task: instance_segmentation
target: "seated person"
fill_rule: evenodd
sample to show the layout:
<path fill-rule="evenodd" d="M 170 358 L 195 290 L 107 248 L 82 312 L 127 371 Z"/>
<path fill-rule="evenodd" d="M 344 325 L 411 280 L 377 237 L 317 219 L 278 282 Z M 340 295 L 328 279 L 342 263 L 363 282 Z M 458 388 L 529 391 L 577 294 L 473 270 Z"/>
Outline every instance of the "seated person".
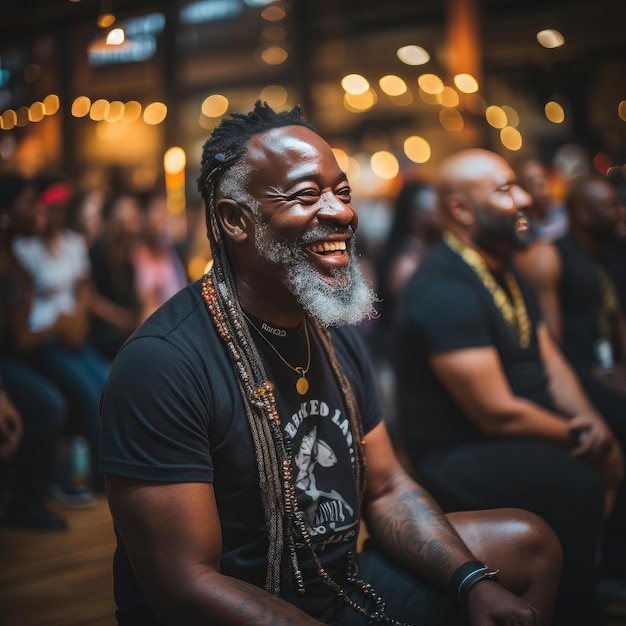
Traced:
<path fill-rule="evenodd" d="M 66 520 L 46 509 L 42 496 L 53 474 L 56 450 L 66 418 L 65 403 L 61 393 L 47 380 L 30 367 L 22 351 L 40 340 L 47 340 L 51 335 L 30 334 L 25 329 L 31 298 L 30 281 L 12 253 L 11 243 L 16 234 L 31 234 L 43 226 L 42 206 L 37 202 L 36 188 L 19 175 L 0 174 L 0 306 L 0 452 L 3 468 L 2 490 L 4 509 L 0 515 L 2 523 L 26 527 L 55 530 L 67 528 Z"/>
<path fill-rule="evenodd" d="M 524 244 L 529 229 L 523 210 L 531 200 L 516 182 L 514 173 L 504 159 L 489 151 L 474 149 L 455 153 L 441 164 L 437 184 L 440 217 L 444 230 L 443 241 L 425 257 L 399 302 L 394 334 L 394 366 L 397 379 L 397 405 L 400 433 L 416 475 L 446 511 L 514 506 L 538 513 L 553 527 L 563 546 L 564 568 L 553 624 L 589 626 L 596 623 L 596 555 L 602 530 L 605 489 L 616 489 L 623 479 L 622 449 L 604 420 L 585 395 L 575 375 L 550 336 L 530 290 L 511 265 L 511 253 Z"/>
<path fill-rule="evenodd" d="M 118 624 L 223 624 L 364 625 L 372 623 L 424 625 L 465 624 L 549 624 L 560 567 L 560 549 L 550 528 L 538 517 L 522 511 L 505 510 L 444 516 L 429 495 L 400 468 L 388 437 L 367 356 L 356 329 L 344 325 L 371 313 L 374 295 L 361 278 L 354 253 L 357 215 L 351 203 L 351 191 L 329 145 L 301 118 L 299 108 L 279 114 L 259 101 L 252 112 L 222 121 L 204 147 L 199 187 L 204 198 L 214 262 L 210 272 L 161 306 L 120 350 L 109 374 L 102 401 L 103 445 L 101 463 L 118 538 L 114 569 Z M 356 555 L 361 515 L 375 547 Z M 490 568 L 501 570 L 497 583 Z"/>
<path fill-rule="evenodd" d="M 112 361 L 117 351 L 139 324 L 140 307 L 135 280 L 133 254 L 142 232 L 142 216 L 138 200 L 133 194 L 124 193 L 113 196 L 105 205 L 102 212 L 103 234 L 94 242 L 89 251 L 93 291 L 91 303 L 90 343 L 107 359 Z"/>
<path fill-rule="evenodd" d="M 571 180 L 566 198 L 570 227 L 568 234 L 552 243 L 535 243 L 516 255 L 517 264 L 534 289 L 549 331 L 560 345 L 565 356 L 577 372 L 586 393 L 608 423 L 622 445 L 626 445 L 626 334 L 622 304 L 606 256 L 610 246 L 623 236 L 624 208 L 614 187 L 606 178 L 596 174 L 581 174 Z M 623 529 L 626 518 L 626 492 L 621 488 L 614 505 L 615 511 L 607 529 L 608 535 L 603 544 L 603 577 L 626 579 L 626 534 Z"/>
<path fill-rule="evenodd" d="M 530 232 L 533 239 L 545 241 L 552 241 L 565 235 L 568 229 L 568 216 L 567 211 L 561 202 L 555 201 L 551 194 L 549 172 L 542 162 L 534 158 L 526 158 L 517 164 L 516 171 L 517 180 L 520 185 L 531 196 L 531 201 L 526 210 L 527 214 L 530 219 Z"/>
<path fill-rule="evenodd" d="M 68 406 L 67 435 L 81 435 L 88 441 L 92 462 L 90 487 L 98 491 L 104 491 L 103 480 L 96 475 L 100 441 L 100 428 L 98 408 L 100 395 L 108 372 L 108 363 L 87 341 L 90 302 L 89 261 L 86 243 L 82 236 L 66 227 L 66 209 L 73 190 L 66 182 L 55 182 L 45 186 L 39 197 L 46 207 L 46 218 L 43 232 L 33 236 L 15 238 L 12 246 L 13 252 L 29 276 L 33 287 L 33 301 L 28 320 L 28 332 L 48 337 L 31 347 L 29 361 L 32 367 L 54 384 L 63 394 Z"/>

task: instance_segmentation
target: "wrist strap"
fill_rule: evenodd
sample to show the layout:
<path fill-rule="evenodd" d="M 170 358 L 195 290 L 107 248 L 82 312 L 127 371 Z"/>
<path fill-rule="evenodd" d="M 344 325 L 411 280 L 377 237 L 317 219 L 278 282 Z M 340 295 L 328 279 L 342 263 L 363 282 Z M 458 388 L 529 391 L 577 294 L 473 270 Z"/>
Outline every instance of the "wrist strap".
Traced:
<path fill-rule="evenodd" d="M 499 570 L 492 570 L 480 561 L 474 560 L 461 565 L 453 574 L 450 581 L 450 587 L 453 594 L 464 604 L 466 604 L 467 596 L 472 587 L 481 580 L 488 579 L 498 581 Z"/>

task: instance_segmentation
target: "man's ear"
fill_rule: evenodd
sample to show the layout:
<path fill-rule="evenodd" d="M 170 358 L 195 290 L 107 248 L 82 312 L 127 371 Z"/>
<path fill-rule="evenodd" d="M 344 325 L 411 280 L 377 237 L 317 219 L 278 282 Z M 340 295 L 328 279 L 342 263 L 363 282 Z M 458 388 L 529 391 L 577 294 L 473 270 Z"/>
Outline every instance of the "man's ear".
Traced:
<path fill-rule="evenodd" d="M 461 224 L 465 227 L 471 227 L 474 223 L 474 214 L 470 209 L 462 194 L 456 192 L 448 195 L 445 199 L 445 204 L 446 210 L 453 220 Z"/>
<path fill-rule="evenodd" d="M 218 201 L 216 205 L 216 215 L 222 231 L 233 243 L 242 243 L 247 240 L 251 231 L 254 227 L 250 210 L 231 199 L 223 198 Z"/>

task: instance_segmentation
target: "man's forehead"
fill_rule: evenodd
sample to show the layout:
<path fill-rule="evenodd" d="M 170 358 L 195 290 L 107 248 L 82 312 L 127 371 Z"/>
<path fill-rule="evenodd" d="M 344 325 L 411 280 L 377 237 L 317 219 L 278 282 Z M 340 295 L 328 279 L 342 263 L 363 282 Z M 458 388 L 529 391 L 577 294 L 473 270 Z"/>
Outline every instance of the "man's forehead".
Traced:
<path fill-rule="evenodd" d="M 345 180 L 345 176 L 339 167 L 329 144 L 316 133 L 308 128 L 299 126 L 288 126 L 266 131 L 250 139 L 248 146 L 247 161 L 250 168 L 251 180 L 269 182 L 269 177 L 276 184 L 290 185 L 302 179 L 332 177 L 333 181 L 340 177 Z"/>
<path fill-rule="evenodd" d="M 248 143 L 248 155 L 250 159 L 272 156 L 289 156 L 295 154 L 302 156 L 314 156 L 322 149 L 327 146 L 326 142 L 315 132 L 303 126 L 295 125 L 276 128 L 267 130 L 252 137 Z"/>

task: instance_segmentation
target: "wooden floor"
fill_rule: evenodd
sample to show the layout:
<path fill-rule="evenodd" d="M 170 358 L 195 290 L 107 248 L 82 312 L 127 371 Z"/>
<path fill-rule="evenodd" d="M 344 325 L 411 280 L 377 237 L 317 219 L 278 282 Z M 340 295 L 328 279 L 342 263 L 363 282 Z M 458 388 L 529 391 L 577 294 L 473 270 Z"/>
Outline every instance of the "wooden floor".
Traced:
<path fill-rule="evenodd" d="M 78 510 L 56 507 L 51 508 L 68 519 L 70 530 L 54 533 L 28 530 L 0 529 L 0 626 L 115 626 L 112 590 L 112 560 L 115 542 L 109 510 L 105 497 L 99 496 L 95 507 Z"/>
<path fill-rule="evenodd" d="M 115 626 L 111 568 L 115 542 L 110 515 L 105 498 L 100 495 L 94 508 L 78 510 L 52 507 L 55 511 L 66 516 L 70 524 L 69 531 L 51 533 L 0 528 L 0 626 Z M 626 606 L 614 606 L 604 626 L 626 625 Z"/>

